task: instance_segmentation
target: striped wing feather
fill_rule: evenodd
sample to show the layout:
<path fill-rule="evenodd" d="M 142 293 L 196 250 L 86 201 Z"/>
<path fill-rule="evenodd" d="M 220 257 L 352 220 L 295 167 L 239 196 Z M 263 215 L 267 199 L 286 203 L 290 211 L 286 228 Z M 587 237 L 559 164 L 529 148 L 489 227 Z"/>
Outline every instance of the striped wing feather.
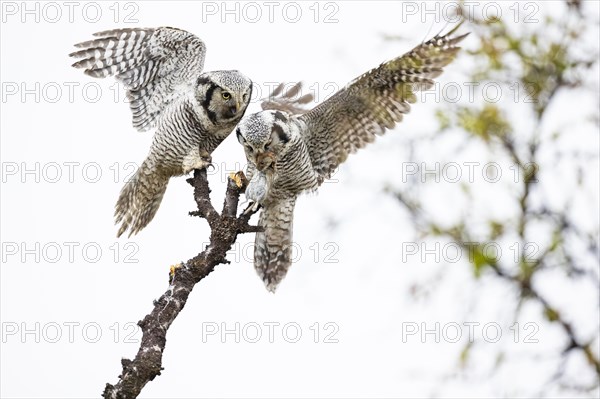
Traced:
<path fill-rule="evenodd" d="M 95 33 L 95 39 L 76 44 L 80 50 L 73 52 L 69 56 L 81 59 L 74 63 L 73 67 L 83 69 L 88 76 L 102 78 L 113 75 L 125 85 L 133 117 L 133 126 L 140 131 L 148 130 L 156 126 L 156 119 L 161 113 L 165 106 L 175 98 L 188 90 L 193 90 L 196 80 L 202 71 L 206 49 L 204 44 L 197 36 L 179 29 L 167 27 L 159 28 L 135 28 L 111 30 Z"/>
<path fill-rule="evenodd" d="M 433 87 L 433 79 L 440 75 L 444 67 L 452 61 L 460 48 L 455 45 L 469 34 L 456 37 L 452 37 L 458 26 L 444 36 L 438 35 L 428 41 L 423 43 L 404 55 L 382 64 L 378 67 L 360 76 L 330 98 L 310 111 L 298 117 L 307 126 L 303 138 L 307 146 L 313 165 L 321 180 L 328 178 L 335 169 L 352 153 L 374 141 L 375 137 L 394 127 L 410 109 L 410 104 L 416 102 L 415 92 Z"/>

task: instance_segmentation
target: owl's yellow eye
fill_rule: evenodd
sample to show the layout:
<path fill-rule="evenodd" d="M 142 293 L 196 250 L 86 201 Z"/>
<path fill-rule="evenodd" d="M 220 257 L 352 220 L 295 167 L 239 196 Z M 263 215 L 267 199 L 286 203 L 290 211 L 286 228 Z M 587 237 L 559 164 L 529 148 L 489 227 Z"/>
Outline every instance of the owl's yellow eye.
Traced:
<path fill-rule="evenodd" d="M 225 100 L 229 100 L 231 98 L 231 94 L 227 92 L 223 92 L 222 94 L 222 98 Z"/>

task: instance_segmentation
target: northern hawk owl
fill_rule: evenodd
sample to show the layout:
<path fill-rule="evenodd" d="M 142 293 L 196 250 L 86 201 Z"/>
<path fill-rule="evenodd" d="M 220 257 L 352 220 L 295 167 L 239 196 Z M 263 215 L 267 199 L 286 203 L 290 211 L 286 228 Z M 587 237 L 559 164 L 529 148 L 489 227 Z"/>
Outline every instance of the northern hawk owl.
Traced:
<path fill-rule="evenodd" d="M 69 55 L 80 59 L 72 67 L 85 69 L 87 75 L 102 78 L 113 75 L 124 84 L 133 117 L 133 125 L 139 132 L 155 128 L 155 132 L 149 153 L 133 177 L 122 189 L 115 208 L 116 223 L 120 223 L 118 236 L 129 230 L 129 236 L 140 231 L 151 221 L 158 209 L 171 177 L 185 174 L 195 169 L 204 167 L 210 163 L 210 155 L 221 142 L 231 133 L 245 112 L 251 96 L 252 81 L 237 71 L 217 71 L 202 73 L 206 49 L 205 44 L 196 36 L 183 30 L 168 27 L 121 29 L 98 32 L 95 39 L 76 44 L 81 49 Z"/>
<path fill-rule="evenodd" d="M 402 56 L 395 58 L 360 76 L 320 105 L 303 114 L 290 113 L 279 110 L 267 110 L 244 117 L 236 130 L 238 140 L 245 148 L 250 182 L 245 195 L 262 206 L 259 223 L 265 230 L 256 234 L 254 253 L 254 266 L 269 290 L 274 291 L 287 272 L 291 261 L 293 212 L 298 194 L 316 190 L 350 154 L 374 141 L 375 137 L 394 127 L 410 109 L 410 104 L 416 102 L 415 92 L 432 88 L 433 81 L 454 58 L 459 49 L 456 45 L 467 35 L 454 37 L 457 27 L 445 35 L 440 34 L 421 44 Z"/>

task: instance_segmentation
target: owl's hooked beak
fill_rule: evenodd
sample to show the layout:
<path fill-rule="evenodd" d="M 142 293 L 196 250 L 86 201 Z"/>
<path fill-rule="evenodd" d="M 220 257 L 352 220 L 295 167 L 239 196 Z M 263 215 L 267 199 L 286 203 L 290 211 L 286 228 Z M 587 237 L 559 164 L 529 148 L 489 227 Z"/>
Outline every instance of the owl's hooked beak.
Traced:
<path fill-rule="evenodd" d="M 230 106 L 227 113 L 229 118 L 231 118 L 235 117 L 240 109 L 240 105 L 239 101 L 236 101 L 236 105 Z"/>
<path fill-rule="evenodd" d="M 237 106 L 230 106 L 228 110 L 228 117 L 230 117 L 231 118 L 236 116 L 238 108 Z"/>
<path fill-rule="evenodd" d="M 266 172 L 267 169 L 272 168 L 274 169 L 275 160 L 276 158 L 274 153 L 269 151 L 268 151 L 261 153 L 256 156 L 256 166 L 258 170 L 262 172 Z"/>

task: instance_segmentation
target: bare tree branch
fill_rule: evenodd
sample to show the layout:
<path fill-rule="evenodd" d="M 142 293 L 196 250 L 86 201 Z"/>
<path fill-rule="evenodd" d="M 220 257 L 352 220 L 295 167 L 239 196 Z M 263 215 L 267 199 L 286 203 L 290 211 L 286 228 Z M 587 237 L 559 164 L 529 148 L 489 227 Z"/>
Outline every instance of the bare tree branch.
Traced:
<path fill-rule="evenodd" d="M 166 342 L 166 336 L 168 329 L 184 307 L 189 295 L 196 284 L 214 270 L 217 265 L 227 263 L 226 254 L 236 240 L 239 233 L 254 232 L 260 230 L 255 226 L 248 225 L 252 213 L 245 213 L 238 217 L 236 215 L 240 195 L 245 189 L 248 182 L 241 171 L 228 179 L 223 211 L 220 215 L 211 203 L 206 170 L 195 170 L 193 178 L 187 180 L 194 188 L 194 198 L 199 209 L 189 214 L 202 217 L 207 220 L 211 229 L 210 243 L 201 253 L 184 263 L 171 267 L 169 288 L 158 300 L 154 301 L 154 309 L 138 323 L 143 333 L 140 347 L 134 361 L 123 358 L 121 362 L 123 369 L 118 381 L 115 385 L 107 384 L 103 393 L 103 398 L 122 399 L 136 398 L 146 384 L 160 374 L 162 369 L 162 357 Z"/>

